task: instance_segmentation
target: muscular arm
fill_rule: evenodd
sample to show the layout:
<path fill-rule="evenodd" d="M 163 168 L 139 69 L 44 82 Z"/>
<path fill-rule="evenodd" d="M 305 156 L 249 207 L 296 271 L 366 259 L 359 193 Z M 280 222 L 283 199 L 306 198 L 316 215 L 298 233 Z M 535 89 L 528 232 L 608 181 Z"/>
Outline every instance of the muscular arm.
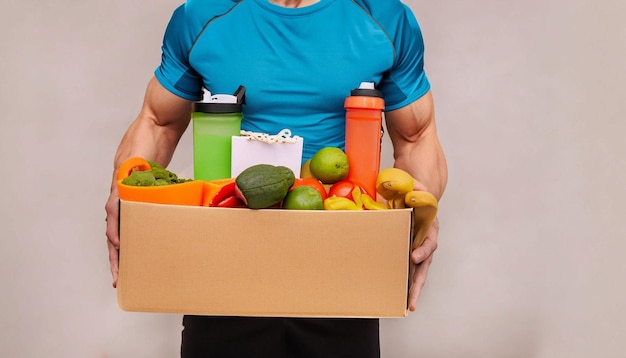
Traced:
<path fill-rule="evenodd" d="M 107 227 L 106 231 L 110 265 L 113 278 L 113 286 L 116 286 L 118 271 L 118 250 L 119 246 L 118 227 L 118 203 L 119 197 L 115 180 L 117 171 L 120 165 L 125 159 L 135 156 L 139 156 L 166 166 L 170 161 L 177 145 L 182 135 L 188 126 L 190 119 L 192 107 L 192 102 L 181 98 L 169 92 L 153 77 L 148 84 L 143 105 L 139 115 L 136 120 L 132 123 L 123 137 L 115 156 L 113 176 L 110 195 L 105 206 L 107 214 Z"/>
<path fill-rule="evenodd" d="M 431 92 L 428 93 L 415 102 L 405 107 L 385 113 L 385 117 L 388 133 L 392 142 L 395 162 L 394 166 L 402 169 L 408 172 L 425 186 L 428 191 L 440 199 L 447 183 L 447 167 L 445 157 L 437 135 L 435 120 L 433 98 Z"/>
<path fill-rule="evenodd" d="M 143 105 L 138 117 L 131 125 L 123 137 L 115 156 L 114 166 L 116 171 L 122 161 L 132 156 L 140 156 L 166 166 L 171 159 L 176 146 L 189 123 L 192 107 L 192 102 L 181 98 L 168 91 L 153 77 L 148 84 Z"/>
<path fill-rule="evenodd" d="M 432 93 L 428 93 L 410 105 L 393 111 L 387 112 L 385 116 L 388 133 L 393 145 L 395 164 L 393 165 L 406 171 L 423 184 L 423 187 L 416 187 L 415 189 L 428 191 L 440 199 L 445 189 L 447 182 L 447 167 L 445 157 L 438 138 L 436 129 Z M 427 236 L 423 244 L 411 252 L 411 276 L 412 282 L 409 294 L 409 309 L 414 312 L 416 305 L 417 299 L 426 280 L 428 269 L 432 261 L 433 254 L 437 247 L 439 227 L 438 219 L 436 219 L 428 230 Z"/>

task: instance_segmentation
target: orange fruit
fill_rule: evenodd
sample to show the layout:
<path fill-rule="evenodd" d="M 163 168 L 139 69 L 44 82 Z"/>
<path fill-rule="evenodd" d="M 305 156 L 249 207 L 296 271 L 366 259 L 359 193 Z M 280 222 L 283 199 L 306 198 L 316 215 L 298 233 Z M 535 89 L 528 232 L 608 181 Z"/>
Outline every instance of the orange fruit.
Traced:
<path fill-rule="evenodd" d="M 310 170 L 313 176 L 321 181 L 325 184 L 335 183 L 346 178 L 349 170 L 348 158 L 345 152 L 339 148 L 335 147 L 324 147 L 314 154 L 310 163 Z"/>
<path fill-rule="evenodd" d="M 313 187 L 304 185 L 296 187 L 287 193 L 287 194 L 283 200 L 283 209 L 299 210 L 324 210 L 322 195 Z"/>

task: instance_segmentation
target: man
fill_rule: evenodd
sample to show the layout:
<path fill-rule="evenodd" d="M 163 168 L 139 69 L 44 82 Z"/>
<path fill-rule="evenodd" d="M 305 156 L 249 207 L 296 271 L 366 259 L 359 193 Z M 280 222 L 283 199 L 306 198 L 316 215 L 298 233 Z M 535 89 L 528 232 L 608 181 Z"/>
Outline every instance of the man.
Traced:
<path fill-rule="evenodd" d="M 203 86 L 214 93 L 231 93 L 241 84 L 247 88 L 242 129 L 272 134 L 286 128 L 305 139 L 304 160 L 308 159 L 319 149 L 326 146 L 343 147 L 345 118 L 343 99 L 361 82 L 375 82 L 385 97 L 387 132 L 393 144 L 395 166 L 404 169 L 420 181 L 415 189 L 428 191 L 440 198 L 447 182 L 447 168 L 436 130 L 432 94 L 423 67 L 423 42 L 419 27 L 411 11 L 398 0 L 189 0 L 174 12 L 164 36 L 162 62 L 149 82 L 140 114 L 124 135 L 115 157 L 115 169 L 127 157 L 140 156 L 165 165 L 169 163 L 179 140 L 188 126 L 193 102 L 201 98 Z M 185 316 L 181 352 L 184 357 L 379 357 L 378 319 L 301 319 Z M 438 221 L 434 221 L 423 245 L 411 253 L 411 261 L 416 267 L 409 299 L 409 310 L 414 310 L 437 244 Z M 115 287 L 118 273 L 118 196 L 114 180 L 106 206 L 109 258 Z"/>

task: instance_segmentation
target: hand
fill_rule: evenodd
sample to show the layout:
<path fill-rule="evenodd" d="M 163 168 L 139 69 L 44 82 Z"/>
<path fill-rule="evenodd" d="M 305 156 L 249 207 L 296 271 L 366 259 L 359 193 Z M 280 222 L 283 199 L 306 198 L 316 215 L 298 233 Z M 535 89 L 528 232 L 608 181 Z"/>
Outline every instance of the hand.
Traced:
<path fill-rule="evenodd" d="M 107 214 L 106 219 L 107 227 L 106 229 L 107 243 L 109 254 L 109 259 L 111 272 L 113 279 L 112 287 L 116 288 L 119 269 L 119 249 L 120 245 L 119 236 L 119 197 L 117 190 L 113 189 L 106 203 L 105 208 Z"/>
<path fill-rule="evenodd" d="M 438 218 L 436 218 L 429 229 L 424 243 L 419 247 L 412 251 L 411 256 L 411 267 L 410 271 L 411 279 L 411 283 L 409 295 L 409 311 L 415 311 L 417 300 L 425 283 L 428 270 L 432 261 L 434 252 L 437 248 L 437 244 L 439 228 Z"/>

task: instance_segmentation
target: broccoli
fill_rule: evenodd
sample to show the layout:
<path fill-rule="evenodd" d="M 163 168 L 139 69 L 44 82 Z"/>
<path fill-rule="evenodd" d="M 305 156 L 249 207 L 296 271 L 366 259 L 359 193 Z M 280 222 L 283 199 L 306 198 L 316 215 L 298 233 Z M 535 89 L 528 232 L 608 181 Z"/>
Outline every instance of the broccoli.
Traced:
<path fill-rule="evenodd" d="M 123 184 L 133 186 L 159 186 L 182 183 L 191 181 L 194 179 L 184 179 L 180 178 L 174 173 L 166 169 L 154 162 L 148 161 L 151 168 L 149 171 L 133 171 L 127 178 L 122 181 Z"/>
<path fill-rule="evenodd" d="M 152 170 L 151 170 L 156 180 L 163 180 L 169 183 L 174 183 L 176 182 L 178 178 L 176 174 L 170 171 L 163 168 L 157 167 L 153 167 Z"/>
<path fill-rule="evenodd" d="M 163 179 L 157 178 L 154 183 L 154 186 L 160 186 L 173 184 L 167 180 Z"/>
<path fill-rule="evenodd" d="M 123 184 L 133 186 L 153 186 L 156 180 L 154 174 L 150 171 L 133 171 L 130 175 L 122 181 Z"/>

